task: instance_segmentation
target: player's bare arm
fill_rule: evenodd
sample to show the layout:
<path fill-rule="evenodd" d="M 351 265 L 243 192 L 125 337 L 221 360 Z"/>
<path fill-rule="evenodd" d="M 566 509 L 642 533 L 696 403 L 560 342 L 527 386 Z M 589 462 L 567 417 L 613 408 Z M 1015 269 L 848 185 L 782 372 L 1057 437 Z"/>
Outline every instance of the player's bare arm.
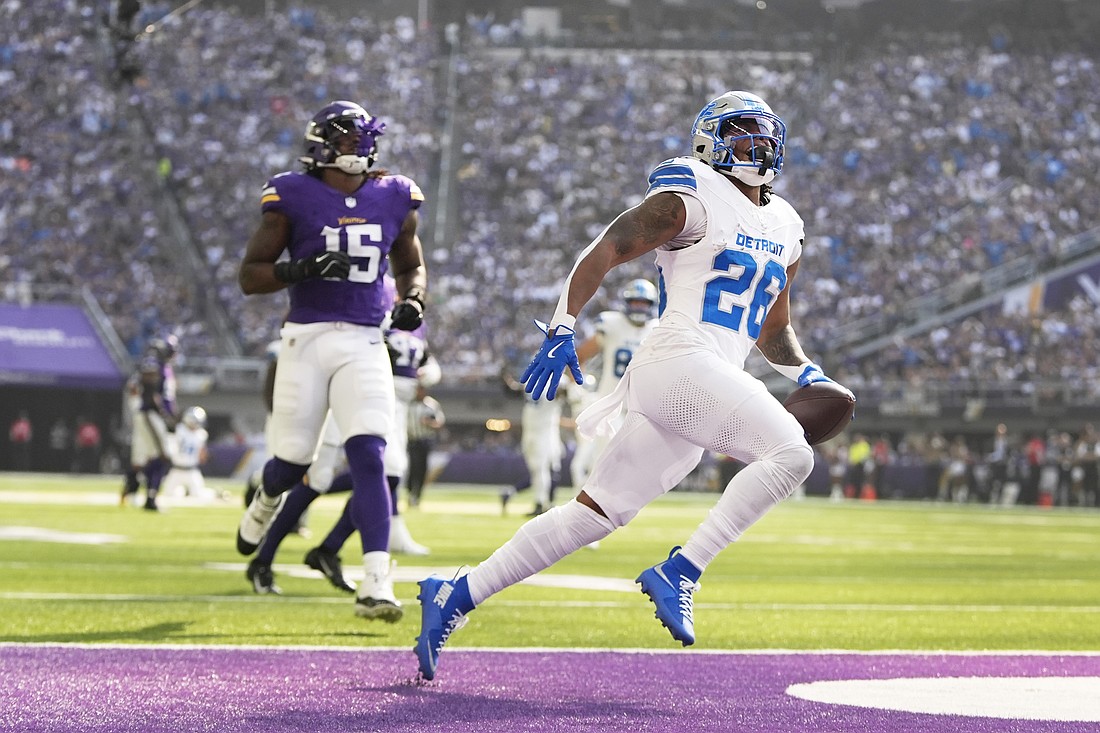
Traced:
<path fill-rule="evenodd" d="M 247 295 L 270 293 L 285 289 L 289 284 L 276 279 L 274 272 L 274 264 L 285 249 L 290 238 L 290 222 L 284 214 L 269 211 L 262 214 L 261 223 L 248 242 L 246 248 L 246 252 L 239 268 L 238 281 L 242 292 Z"/>
<path fill-rule="evenodd" d="M 638 205 L 620 214 L 600 238 L 579 261 L 571 277 L 568 298 L 568 312 L 575 316 L 592 297 L 609 271 L 616 266 L 628 262 L 654 250 L 679 235 L 683 230 L 686 220 L 686 208 L 678 194 L 663 191 L 648 198 Z"/>
<path fill-rule="evenodd" d="M 761 332 L 756 344 L 758 349 L 768 361 L 774 364 L 796 366 L 811 361 L 805 354 L 799 343 L 793 327 L 790 322 L 790 308 L 789 293 L 801 260 L 797 260 L 787 267 L 787 284 L 778 296 L 762 326 Z"/>
<path fill-rule="evenodd" d="M 407 295 L 411 290 L 419 289 L 422 300 L 427 288 L 427 275 L 423 255 L 422 245 L 417 232 L 419 219 L 417 210 L 411 210 L 404 219 L 401 229 L 390 250 L 389 257 L 392 273 L 395 280 L 397 293 L 401 296 Z"/>

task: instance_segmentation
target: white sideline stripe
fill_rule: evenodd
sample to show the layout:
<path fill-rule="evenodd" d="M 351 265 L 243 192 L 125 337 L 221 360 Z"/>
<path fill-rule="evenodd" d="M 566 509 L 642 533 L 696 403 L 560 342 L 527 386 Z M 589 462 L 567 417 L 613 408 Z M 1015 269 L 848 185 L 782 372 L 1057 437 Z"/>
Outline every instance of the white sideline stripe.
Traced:
<path fill-rule="evenodd" d="M 38 493 L 32 492 L 0 491 L 0 504 L 39 505 L 119 506 L 121 496 L 117 493 L 61 492 L 50 491 Z M 237 506 L 240 502 L 236 497 L 229 499 L 222 499 L 215 496 L 195 497 L 182 497 L 163 495 L 158 497 L 158 504 L 161 508 L 188 507 L 216 507 Z M 128 504 L 122 509 L 131 509 L 136 507 Z"/>
<path fill-rule="evenodd" d="M 694 608 L 721 610 L 819 612 L 943 613 L 1061 613 L 1100 614 L 1100 606 L 1014 605 L 884 604 L 816 604 L 781 603 L 697 603 Z M 226 596 L 220 595 L 86 594 L 19 592 L 2 592 L 0 600 L 18 600 L 138 602 L 262 603 L 313 604 L 350 604 L 347 597 L 325 597 L 253 595 Z M 491 603 L 496 606 L 522 607 L 617 608 L 633 608 L 642 602 L 640 595 L 638 603 L 610 601 L 532 601 L 496 599 Z M 415 604 L 415 596 L 400 598 L 404 602 Z"/>
<path fill-rule="evenodd" d="M 96 545 L 128 542 L 128 538 L 120 535 L 101 533 L 86 533 L 62 531 L 36 527 L 14 526 L 0 526 L 0 541 L 30 541 L 55 543 Z"/>
<path fill-rule="evenodd" d="M 835 585 L 839 583 L 912 586 L 917 585 L 959 585 L 972 586 L 975 581 L 971 578 L 940 579 L 936 578 L 910 579 L 898 577 L 886 578 L 863 576 L 785 576 L 780 579 L 784 582 L 793 582 Z M 1092 586 L 1097 582 L 1094 578 L 1006 578 L 986 579 L 982 578 L 983 586 L 1011 587 L 1024 586 L 1031 588 L 1041 587 Z M 133 570 L 191 574 L 212 568 L 213 565 L 123 563 L 110 565 L 113 571 Z M 14 569 L 25 570 L 35 568 L 54 570 L 61 566 L 70 571 L 83 569 L 94 572 L 101 572 L 104 565 L 88 563 L 63 563 L 39 561 L 0 561 L 0 569 Z M 315 572 L 304 569 L 305 565 L 277 564 L 272 567 L 275 571 L 295 577 L 321 578 Z M 759 582 L 774 583 L 778 577 L 770 575 L 739 575 L 734 578 L 737 582 L 746 584 Z M 445 572 L 441 570 L 424 569 L 424 575 L 408 580 L 414 583 L 433 571 L 449 576 L 454 574 L 453 566 Z M 362 572 L 347 568 L 346 577 L 354 579 Z M 396 577 L 405 575 L 403 566 L 398 565 Z M 242 573 L 245 567 L 242 563 L 239 568 Z M 638 587 L 632 584 L 632 590 L 636 592 Z"/>
<path fill-rule="evenodd" d="M 1048 650 L 1009 650 L 877 649 L 873 650 L 768 648 L 744 649 L 621 648 L 601 647 L 455 647 L 464 653 L 493 653 L 548 654 L 558 653 L 587 654 L 658 655 L 797 656 L 876 656 L 881 655 L 904 656 L 995 657 L 1100 657 L 1100 651 Z M 0 641 L 0 648 L 69 648 L 115 650 L 142 650 L 153 649 L 174 650 L 325 651 L 360 654 L 374 652 L 410 652 L 411 646 L 333 646 L 311 645 L 203 644 L 160 643 L 138 644 L 111 642 L 18 642 Z"/>
<path fill-rule="evenodd" d="M 522 584 L 541 587 L 634 593 L 638 592 L 638 588 L 634 582 L 626 579 L 584 575 L 558 574 L 549 574 L 541 573 L 521 581 Z M 416 583 L 429 575 L 438 574 L 449 578 L 454 575 L 454 569 L 410 566 L 403 566 L 399 564 L 391 574 L 392 579 L 398 583 Z M 276 573 L 299 578 L 320 578 L 319 574 L 303 564 L 276 564 L 271 567 Z M 245 563 L 205 563 L 204 568 L 243 574 L 246 569 Z M 359 582 L 365 577 L 362 565 L 344 567 L 344 574 L 347 579 Z"/>

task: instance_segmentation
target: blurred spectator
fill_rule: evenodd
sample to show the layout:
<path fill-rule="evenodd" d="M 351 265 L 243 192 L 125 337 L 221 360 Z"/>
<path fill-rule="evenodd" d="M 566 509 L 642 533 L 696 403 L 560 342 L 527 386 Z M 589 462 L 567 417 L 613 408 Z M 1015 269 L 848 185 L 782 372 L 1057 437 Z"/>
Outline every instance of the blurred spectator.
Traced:
<path fill-rule="evenodd" d="M 1024 448 L 1027 462 L 1027 472 L 1023 484 L 1022 491 L 1019 497 L 1019 502 L 1024 504 L 1033 505 L 1038 503 L 1041 472 L 1046 460 L 1046 443 L 1040 435 L 1032 434 L 1027 441 Z"/>
<path fill-rule="evenodd" d="M 865 435 L 856 432 L 852 437 L 847 450 L 847 471 L 845 477 L 845 495 L 851 498 L 866 495 L 867 477 L 873 466 L 872 449 L 870 444 Z"/>
<path fill-rule="evenodd" d="M 1097 506 L 1100 495 L 1100 435 L 1091 423 L 1085 425 L 1075 447 L 1076 457 L 1074 493 L 1077 498 L 1077 504 L 1081 506 Z"/>
<path fill-rule="evenodd" d="M 26 410 L 20 410 L 17 416 L 10 426 L 8 439 L 10 450 L 12 470 L 22 472 L 30 471 L 31 465 L 31 451 L 33 439 L 33 427 Z"/>
<path fill-rule="evenodd" d="M 238 185 L 290 167 L 298 153 L 298 119 L 320 101 L 341 96 L 366 99 L 372 111 L 408 110 L 385 156 L 428 189 L 441 174 L 443 129 L 453 129 L 450 190 L 454 215 L 427 245 L 440 321 L 434 348 L 451 381 L 492 381 L 500 359 L 529 354 L 538 344 L 529 320 L 551 310 L 558 283 L 535 287 L 544 272 L 568 270 L 567 256 L 644 191 L 612 184 L 685 149 L 684 126 L 703 99 L 725 90 L 728 59 L 718 53 L 635 51 L 636 38 L 603 34 L 601 49 L 494 49 L 517 36 L 508 19 L 471 15 L 461 29 L 471 43 L 441 46 L 438 32 L 421 32 L 412 20 L 337 16 L 318 3 L 268 15 L 203 5 L 165 21 L 127 52 L 142 73 L 119 90 L 100 26 L 88 22 L 88 8 L 66 0 L 0 3 L 0 166 L 6 183 L 0 197 L 0 260 L 13 283 L 55 283 L 76 290 L 91 279 L 105 284 L 97 298 L 134 357 L 165 324 L 188 323 L 187 343 L 194 358 L 217 353 L 206 324 L 204 298 L 210 291 L 232 315 L 245 353 L 258 357 L 280 326 L 267 297 L 245 301 L 236 285 L 235 263 L 253 222 L 239 215 L 256 194 Z M 996 34 L 988 44 L 914 29 L 861 38 L 859 44 L 799 42 L 799 51 L 750 66 L 749 78 L 789 123 L 788 159 L 776 192 L 807 207 L 806 266 L 822 276 L 802 284 L 791 305 L 805 346 L 852 388 L 920 375 L 925 382 L 975 392 L 994 381 L 1030 395 L 1052 380 L 1100 396 L 1100 326 L 1093 304 L 1083 298 L 1049 313 L 994 313 L 906 339 L 854 363 L 840 365 L 835 343 L 847 332 L 889 334 L 924 313 L 919 305 L 985 296 L 982 274 L 1004 264 L 1039 270 L 1057 261 L 1063 243 L 1100 225 L 1100 200 L 1089 183 L 1100 164 L 1100 130 L 1093 104 L 1100 77 L 1094 46 L 1082 52 L 1064 37 L 1047 48 L 1041 34 Z M 629 279 L 654 273 L 640 261 L 589 306 L 592 314 L 613 305 L 613 293 Z M 182 236 L 157 211 L 166 199 L 178 206 L 188 231 Z M 192 241 L 202 248 L 198 273 L 173 253 Z M 168 6 L 142 3 L 135 19 L 142 26 L 162 18 Z M 454 70 L 455 106 L 441 88 L 442 69 Z M 33 138 L 52 155 L 31 155 L 16 144 Z"/>
<path fill-rule="evenodd" d="M 76 419 L 76 433 L 74 439 L 75 452 L 73 465 L 76 472 L 88 474 L 100 472 L 101 432 L 97 424 L 81 415 Z"/>
<path fill-rule="evenodd" d="M 67 472 L 72 470 L 72 458 L 73 452 L 72 431 L 63 417 L 58 417 L 54 422 L 48 434 L 48 447 L 49 451 L 48 470 L 56 472 Z"/>

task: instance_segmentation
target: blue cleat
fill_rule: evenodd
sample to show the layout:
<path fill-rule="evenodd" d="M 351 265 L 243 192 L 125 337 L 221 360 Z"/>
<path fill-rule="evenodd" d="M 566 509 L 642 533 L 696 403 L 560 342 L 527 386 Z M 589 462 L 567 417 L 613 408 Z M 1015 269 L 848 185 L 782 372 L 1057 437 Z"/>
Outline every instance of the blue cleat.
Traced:
<path fill-rule="evenodd" d="M 440 653 L 451 633 L 465 625 L 468 619 L 459 606 L 473 607 L 468 600 L 469 594 L 463 582 L 459 588 L 459 581 L 446 579 L 438 576 L 431 576 L 419 582 L 420 592 L 417 597 L 421 604 L 421 633 L 416 639 L 414 650 L 418 659 L 420 676 L 425 680 L 434 679 Z"/>
<path fill-rule="evenodd" d="M 681 548 L 677 546 L 669 553 L 669 559 L 642 572 L 635 581 L 641 585 L 642 592 L 647 595 L 656 607 L 656 617 L 675 639 L 679 641 L 686 647 L 696 642 L 693 623 L 693 595 L 700 587 L 698 580 L 701 572 L 683 557 L 676 554 Z"/>

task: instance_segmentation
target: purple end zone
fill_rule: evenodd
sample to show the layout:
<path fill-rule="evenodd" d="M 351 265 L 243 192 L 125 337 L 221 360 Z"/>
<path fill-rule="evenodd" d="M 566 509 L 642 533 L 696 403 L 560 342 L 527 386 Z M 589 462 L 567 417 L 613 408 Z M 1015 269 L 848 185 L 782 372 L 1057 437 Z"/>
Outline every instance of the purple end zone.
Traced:
<path fill-rule="evenodd" d="M 630 733 L 637 731 L 737 731 L 741 733 L 893 732 L 958 733 L 985 731 L 1096 733 L 1097 723 L 1001 720 L 962 716 L 917 714 L 811 702 L 786 695 L 788 685 L 821 680 L 972 676 L 1099 676 L 1100 656 L 887 654 L 693 653 L 445 651 L 436 681 L 417 685 L 412 651 L 36 646 L 0 646 L 0 731 L 73 733 L 324 732 L 360 731 L 513 733 L 519 731 Z"/>

